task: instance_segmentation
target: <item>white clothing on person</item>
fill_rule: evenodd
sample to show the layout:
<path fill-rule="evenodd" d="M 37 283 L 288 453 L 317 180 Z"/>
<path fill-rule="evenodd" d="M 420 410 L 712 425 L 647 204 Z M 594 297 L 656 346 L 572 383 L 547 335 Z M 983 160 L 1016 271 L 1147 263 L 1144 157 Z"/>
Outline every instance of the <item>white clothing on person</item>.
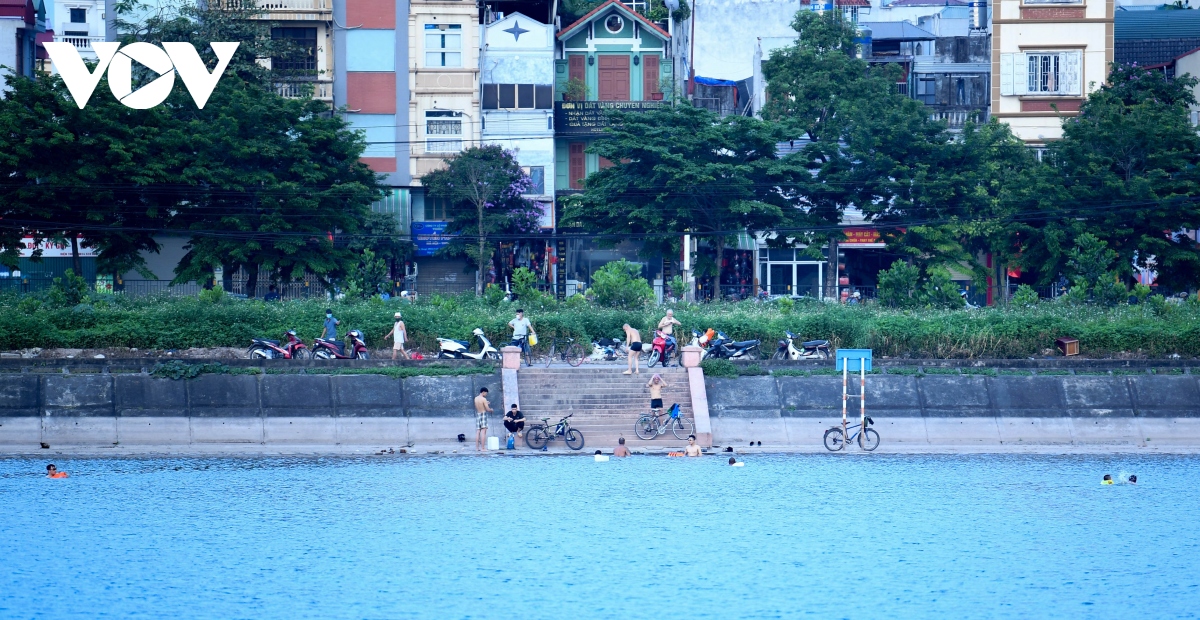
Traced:
<path fill-rule="evenodd" d="M 403 349 L 405 342 L 405 335 L 402 321 L 397 321 L 394 326 L 393 332 L 394 336 L 394 349 Z"/>
<path fill-rule="evenodd" d="M 513 337 L 516 338 L 527 336 L 531 328 L 531 324 L 528 318 L 523 317 L 519 319 L 514 319 L 509 322 L 509 324 L 513 329 Z"/>

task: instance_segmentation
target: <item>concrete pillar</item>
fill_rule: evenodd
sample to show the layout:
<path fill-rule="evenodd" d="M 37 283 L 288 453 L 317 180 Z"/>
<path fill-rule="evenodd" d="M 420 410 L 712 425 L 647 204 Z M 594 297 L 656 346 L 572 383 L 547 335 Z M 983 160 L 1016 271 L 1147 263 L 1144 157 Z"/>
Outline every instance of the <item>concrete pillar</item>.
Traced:
<path fill-rule="evenodd" d="M 506 346 L 501 348 L 502 358 L 502 368 L 505 369 L 517 370 L 520 366 L 521 356 L 521 350 L 519 347 L 511 346 Z"/>
<path fill-rule="evenodd" d="M 682 365 L 686 368 L 694 368 L 699 366 L 702 354 L 702 348 L 698 346 L 683 346 Z"/>

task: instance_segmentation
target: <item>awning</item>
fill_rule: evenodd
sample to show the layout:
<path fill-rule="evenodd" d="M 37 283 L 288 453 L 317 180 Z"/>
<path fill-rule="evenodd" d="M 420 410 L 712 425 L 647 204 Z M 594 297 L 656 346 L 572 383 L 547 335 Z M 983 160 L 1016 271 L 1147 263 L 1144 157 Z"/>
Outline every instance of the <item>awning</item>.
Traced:
<path fill-rule="evenodd" d="M 695 83 L 712 86 L 722 86 L 735 87 L 738 85 L 734 81 L 696 76 L 694 79 Z"/>

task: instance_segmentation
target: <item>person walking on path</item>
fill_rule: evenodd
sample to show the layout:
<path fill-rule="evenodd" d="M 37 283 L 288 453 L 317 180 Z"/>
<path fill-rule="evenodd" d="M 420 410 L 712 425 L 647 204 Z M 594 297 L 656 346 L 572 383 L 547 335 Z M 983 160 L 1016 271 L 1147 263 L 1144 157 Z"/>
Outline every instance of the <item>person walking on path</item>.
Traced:
<path fill-rule="evenodd" d="M 327 309 L 324 323 L 324 327 L 320 338 L 326 340 L 333 341 L 337 341 L 337 326 L 340 325 L 340 321 L 334 317 L 331 309 Z"/>
<path fill-rule="evenodd" d="M 651 413 L 656 416 L 661 415 L 663 407 L 662 392 L 663 388 L 669 387 L 662 378 L 661 375 L 655 373 L 647 384 L 650 391 L 651 400 L 650 405 Z"/>
<path fill-rule="evenodd" d="M 625 344 L 629 351 L 628 358 L 628 370 L 622 373 L 628 375 L 641 372 L 638 367 L 640 359 L 640 353 L 642 350 L 642 344 L 639 331 L 633 328 L 627 323 L 622 326 L 626 336 Z"/>
<path fill-rule="evenodd" d="M 394 314 L 395 323 L 392 330 L 387 333 L 384 337 L 385 341 L 389 337 L 394 337 L 394 341 L 392 353 L 392 360 L 397 359 L 397 352 L 404 359 L 411 359 L 404 347 L 407 337 L 405 324 L 402 320 L 402 315 L 399 311 Z"/>
<path fill-rule="evenodd" d="M 529 346 L 528 339 L 531 334 L 537 336 L 529 319 L 525 317 L 523 309 L 517 309 L 515 318 L 509 322 L 509 326 L 513 329 L 513 333 L 511 345 L 521 347 L 523 352 Z"/>
<path fill-rule="evenodd" d="M 485 387 L 480 389 L 478 396 L 474 400 L 476 415 L 476 445 L 477 451 L 486 451 L 486 442 L 488 426 L 487 415 L 493 411 L 487 399 L 488 389 Z"/>
<path fill-rule="evenodd" d="M 674 318 L 673 310 L 668 309 L 665 316 L 658 322 L 657 329 L 665 336 L 673 336 L 673 326 L 677 325 L 682 326 L 680 322 Z"/>

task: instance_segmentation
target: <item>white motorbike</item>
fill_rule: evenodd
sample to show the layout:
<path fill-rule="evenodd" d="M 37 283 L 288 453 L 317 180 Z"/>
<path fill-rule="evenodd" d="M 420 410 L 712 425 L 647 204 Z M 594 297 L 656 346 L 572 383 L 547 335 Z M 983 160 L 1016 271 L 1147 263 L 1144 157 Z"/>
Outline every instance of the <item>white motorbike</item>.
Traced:
<path fill-rule="evenodd" d="M 795 346 L 794 341 L 797 337 L 789 331 L 786 335 L 786 341 L 782 340 L 778 341 L 778 348 L 771 359 L 778 360 L 826 359 L 830 357 L 829 340 L 815 340 L 802 342 L 799 349 Z"/>
<path fill-rule="evenodd" d="M 436 358 L 445 359 L 499 360 L 501 357 L 500 353 L 485 336 L 481 328 L 477 328 L 472 331 L 479 341 L 479 352 L 470 352 L 471 342 L 453 339 L 437 338 L 439 350 Z"/>

